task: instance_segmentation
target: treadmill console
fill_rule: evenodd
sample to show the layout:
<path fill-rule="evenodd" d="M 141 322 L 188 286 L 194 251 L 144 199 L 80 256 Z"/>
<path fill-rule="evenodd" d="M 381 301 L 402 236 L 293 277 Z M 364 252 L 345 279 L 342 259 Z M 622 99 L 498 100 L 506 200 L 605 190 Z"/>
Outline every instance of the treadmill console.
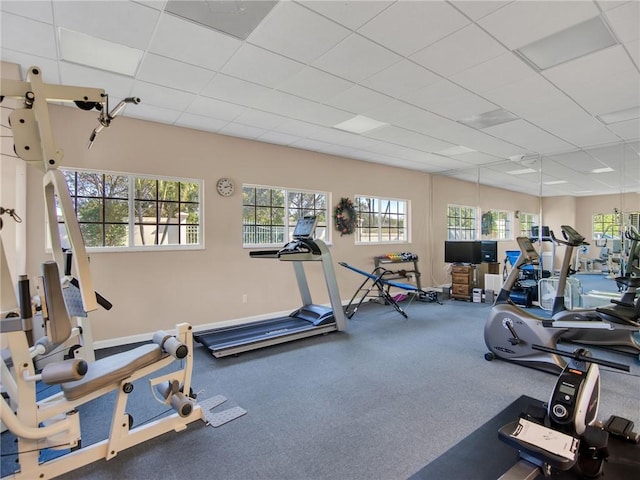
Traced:
<path fill-rule="evenodd" d="M 526 258 L 528 263 L 536 264 L 539 260 L 539 256 L 532 243 L 530 239 L 526 237 L 519 237 L 516 239 L 522 253 Z"/>
<path fill-rule="evenodd" d="M 568 225 L 562 225 L 561 228 L 563 235 L 569 244 L 569 245 L 573 246 L 588 245 L 585 241 L 585 237 L 583 236 L 570 226 Z"/>
<path fill-rule="evenodd" d="M 314 216 L 306 216 L 299 219 L 296 224 L 293 234 L 293 239 L 313 239 L 315 231 L 318 221 L 318 217 Z"/>

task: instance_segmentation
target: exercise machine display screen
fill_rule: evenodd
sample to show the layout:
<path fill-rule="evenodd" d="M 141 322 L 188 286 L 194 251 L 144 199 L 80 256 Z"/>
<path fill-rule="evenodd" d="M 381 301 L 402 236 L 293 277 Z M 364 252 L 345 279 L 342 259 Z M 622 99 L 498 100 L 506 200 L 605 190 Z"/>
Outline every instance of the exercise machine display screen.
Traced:
<path fill-rule="evenodd" d="M 524 237 L 517 237 L 517 241 L 521 250 L 526 256 L 530 261 L 535 261 L 539 259 L 539 256 L 532 243 L 528 238 Z"/>
<path fill-rule="evenodd" d="M 318 219 L 316 216 L 307 216 L 299 219 L 296 224 L 293 234 L 293 239 L 312 239 L 314 234 Z"/>

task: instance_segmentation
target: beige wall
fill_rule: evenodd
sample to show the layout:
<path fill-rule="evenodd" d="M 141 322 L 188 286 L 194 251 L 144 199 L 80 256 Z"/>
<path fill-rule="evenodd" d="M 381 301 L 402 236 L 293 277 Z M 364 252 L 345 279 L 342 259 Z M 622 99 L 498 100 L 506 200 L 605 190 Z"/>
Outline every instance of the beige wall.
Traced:
<path fill-rule="evenodd" d="M 367 270 L 373 267 L 373 257 L 391 251 L 410 251 L 420 255 L 420 268 L 427 270 L 430 263 L 427 247 L 427 228 L 431 183 L 429 174 L 378 165 L 291 148 L 261 143 L 121 117 L 99 135 L 92 149 L 87 150 L 87 140 L 96 123 L 97 113 L 53 106 L 51 110 L 56 141 L 65 153 L 62 166 L 204 179 L 205 250 L 113 253 L 91 253 L 91 265 L 96 289 L 113 302 L 114 308 L 109 312 L 99 311 L 93 314 L 94 336 L 98 341 L 146 334 L 160 328 L 170 328 L 178 321 L 187 321 L 197 326 L 293 310 L 299 306 L 300 300 L 291 264 L 272 260 L 251 259 L 241 244 L 242 197 L 239 192 L 226 199 L 216 194 L 215 183 L 222 176 L 233 178 L 237 185 L 246 183 L 329 191 L 334 206 L 342 196 L 352 198 L 358 194 L 407 199 L 411 202 L 412 241 L 409 245 L 355 246 L 353 236 L 341 236 L 334 231 L 331 249 L 334 262 L 346 261 Z M 48 257 L 44 250 L 45 228 L 40 171 L 29 169 L 28 272 L 32 275 L 37 273 L 40 262 Z M 329 303 L 319 263 L 305 264 L 315 302 Z M 337 275 L 342 297 L 348 299 L 361 281 L 356 274 L 338 266 Z M 241 302 L 244 294 L 249 298 L 247 303 Z"/>
<path fill-rule="evenodd" d="M 178 321 L 188 321 L 196 327 L 266 317 L 270 314 L 294 310 L 300 302 L 291 265 L 285 262 L 251 259 L 241 244 L 241 195 L 237 193 L 226 199 L 215 193 L 215 181 L 221 177 L 232 177 L 238 186 L 244 183 L 329 191 L 334 206 L 342 196 L 352 198 L 358 194 L 406 199 L 411 203 L 411 243 L 398 245 L 356 246 L 352 236 L 341 237 L 334 231 L 331 249 L 334 262 L 345 261 L 367 270 L 373 267 L 373 257 L 391 251 L 409 251 L 419 255 L 423 286 L 436 286 L 451 282 L 443 259 L 447 204 L 478 205 L 482 210 L 505 209 L 536 213 L 541 209 L 538 197 L 438 176 L 290 148 L 121 117 L 100 134 L 91 150 L 86 149 L 89 135 L 96 124 L 97 113 L 53 106 L 51 110 L 56 142 L 64 151 L 63 166 L 122 172 L 204 179 L 205 250 L 114 253 L 91 253 L 91 265 L 96 289 L 113 302 L 114 308 L 110 312 L 98 311 L 92 314 L 94 336 L 101 346 L 139 339 L 160 328 L 170 328 Z M 29 167 L 27 181 L 28 201 L 25 218 L 27 229 L 27 274 L 36 276 L 41 262 L 49 257 L 45 250 L 45 225 L 40 171 Z M 568 221 L 587 232 L 593 208 L 608 208 L 616 199 L 556 197 L 542 200 L 543 222 L 554 228 Z M 328 303 L 319 264 L 309 263 L 307 269 L 314 301 Z M 349 299 L 362 279 L 354 273 L 337 266 L 337 277 L 342 299 Z M 639 194 L 629 194 L 624 206 L 638 210 Z M 514 240 L 499 243 L 499 256 L 504 259 L 504 251 L 516 248 Z M 241 302 L 246 293 L 249 302 Z"/>

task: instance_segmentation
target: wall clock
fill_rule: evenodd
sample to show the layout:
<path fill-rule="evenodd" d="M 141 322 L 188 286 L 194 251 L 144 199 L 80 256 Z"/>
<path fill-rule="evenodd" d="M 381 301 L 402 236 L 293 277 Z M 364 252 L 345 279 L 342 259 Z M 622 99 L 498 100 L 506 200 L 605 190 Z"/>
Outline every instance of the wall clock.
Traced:
<path fill-rule="evenodd" d="M 231 196 L 234 192 L 235 188 L 234 184 L 232 180 L 228 178 L 221 178 L 217 181 L 216 188 L 218 193 L 222 196 Z"/>

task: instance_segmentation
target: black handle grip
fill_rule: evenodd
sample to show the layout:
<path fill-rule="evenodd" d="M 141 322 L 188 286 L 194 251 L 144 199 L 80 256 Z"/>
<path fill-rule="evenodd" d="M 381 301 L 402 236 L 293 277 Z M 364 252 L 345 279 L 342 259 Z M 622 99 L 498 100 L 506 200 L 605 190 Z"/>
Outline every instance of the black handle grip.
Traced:
<path fill-rule="evenodd" d="M 113 306 L 111 302 L 110 302 L 105 298 L 97 292 L 95 292 L 96 298 L 97 303 L 101 306 L 106 310 L 110 310 Z M 71 284 L 78 288 L 79 288 L 79 283 L 77 279 L 73 277 L 70 281 Z"/>
<path fill-rule="evenodd" d="M 581 361 L 594 363 L 628 372 L 630 371 L 629 365 L 619 363 L 602 359 L 600 359 L 581 354 L 582 349 L 579 349 L 573 352 L 569 352 L 534 344 L 531 344 L 532 349 L 567 357 Z"/>

